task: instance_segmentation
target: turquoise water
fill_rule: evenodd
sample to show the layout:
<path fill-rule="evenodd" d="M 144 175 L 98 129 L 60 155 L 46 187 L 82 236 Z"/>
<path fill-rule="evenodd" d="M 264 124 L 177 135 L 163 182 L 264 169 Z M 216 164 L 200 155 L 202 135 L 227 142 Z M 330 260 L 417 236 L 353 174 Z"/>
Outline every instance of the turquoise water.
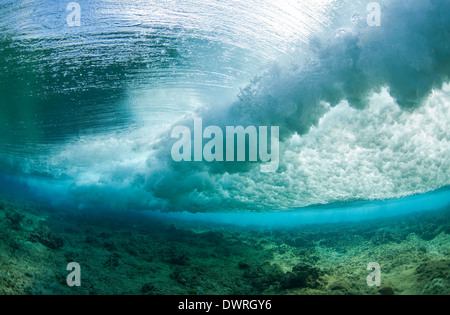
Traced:
<path fill-rule="evenodd" d="M 400 199 L 381 201 L 373 201 L 351 202 L 344 204 L 332 204 L 325 206 L 312 206 L 302 209 L 277 212 L 251 213 L 246 212 L 230 213 L 215 213 L 197 214 L 185 212 L 181 214 L 168 213 L 153 213 L 148 216 L 168 221 L 187 222 L 227 225 L 258 228 L 286 228 L 301 227 L 307 225 L 313 225 L 356 222 L 360 222 L 405 216 L 413 216 L 416 214 L 424 212 L 449 209 L 450 201 L 450 192 L 448 187 L 436 191 L 421 195 L 412 196 Z"/>
<path fill-rule="evenodd" d="M 0 294 L 276 295 L 321 294 L 450 294 L 450 0 L 379 1 L 349 0 L 0 0 Z M 67 279 L 73 261 L 81 268 L 81 286 L 72 287 Z M 247 127 L 248 136 L 233 138 L 226 131 Z M 371 265 L 380 270 L 379 286 L 368 278 L 377 276 Z"/>
<path fill-rule="evenodd" d="M 450 35 L 449 2 L 444 0 L 398 1 L 381 1 L 381 26 L 367 25 L 367 1 L 242 1 L 78 1 L 81 8 L 81 26 L 69 27 L 66 18 L 70 12 L 61 1 L 30 1 L 23 3 L 4 0 L 0 6 L 0 133 L 0 166 L 2 190 L 11 195 L 22 195 L 70 209 L 150 210 L 161 216 L 241 225 L 282 226 L 362 220 L 401 215 L 444 207 L 449 204 L 450 164 L 450 134 L 447 129 L 450 118 Z M 261 173 L 259 163 L 235 162 L 173 162 L 170 153 L 173 142 L 170 133 L 174 125 L 185 125 L 191 128 L 194 116 L 202 118 L 205 126 L 280 126 L 280 165 L 275 173 Z"/>

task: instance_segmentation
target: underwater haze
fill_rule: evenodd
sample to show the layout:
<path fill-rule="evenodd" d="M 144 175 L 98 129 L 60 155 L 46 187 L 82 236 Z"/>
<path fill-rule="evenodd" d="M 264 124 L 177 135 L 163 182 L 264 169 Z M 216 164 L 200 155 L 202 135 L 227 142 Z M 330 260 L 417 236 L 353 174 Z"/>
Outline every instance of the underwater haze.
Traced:
<path fill-rule="evenodd" d="M 333 261 L 348 262 L 349 275 L 358 263 L 365 265 L 355 278 L 364 279 L 370 252 L 393 259 L 385 263 L 393 272 L 388 284 L 401 294 L 449 294 L 450 121 L 450 4 L 449 0 L 381 1 L 313 0 L 78 0 L 74 1 L 0 0 L 0 189 L 4 247 L 3 264 L 20 278 L 26 267 L 12 267 L 17 251 L 39 270 L 44 249 L 65 260 L 84 260 L 88 266 L 97 257 L 106 257 L 105 268 L 121 269 L 123 292 L 98 278 L 74 293 L 211 294 L 312 293 L 373 294 L 362 279 L 360 288 L 335 277 Z M 13 285 L 0 273 L 0 294 L 72 294 L 71 288 L 49 284 L 48 275 L 38 274 Z M 147 263 L 162 276 L 157 279 L 132 280 L 129 269 Z M 234 269 L 222 272 L 240 278 L 235 287 L 223 287 L 221 271 L 213 268 L 216 259 L 230 262 Z M 255 138 L 250 134 L 229 146 L 229 127 L 256 128 Z M 265 126 L 271 131 L 265 148 L 277 168 L 265 172 L 263 133 Z M 179 274 L 200 267 L 211 271 L 208 281 Z M 395 256 L 417 264 L 401 270 Z M 136 247 L 120 244 L 114 229 Z M 291 279 L 305 273 L 317 275 L 314 279 Z M 143 246 L 145 237 L 151 238 L 152 250 Z M 430 270 L 438 274 L 429 279 L 422 275 Z M 404 277 L 414 272 L 414 286 Z M 49 269 L 60 270 L 55 259 Z M 198 251 L 206 250 L 201 256 L 189 257 Z M 251 160 L 253 147 L 259 152 Z M 202 122 L 199 136 L 197 122 Z"/>

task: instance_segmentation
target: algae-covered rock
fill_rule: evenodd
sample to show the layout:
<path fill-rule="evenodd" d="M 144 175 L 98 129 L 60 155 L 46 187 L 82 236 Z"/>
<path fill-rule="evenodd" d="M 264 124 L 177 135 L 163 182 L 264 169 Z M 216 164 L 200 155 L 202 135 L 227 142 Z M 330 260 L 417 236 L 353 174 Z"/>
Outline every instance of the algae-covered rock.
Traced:
<path fill-rule="evenodd" d="M 29 241 L 34 242 L 40 243 L 45 246 L 51 249 L 57 249 L 61 248 L 64 244 L 64 240 L 50 231 L 47 226 L 41 226 L 36 230 L 29 235 Z"/>
<path fill-rule="evenodd" d="M 239 262 L 238 263 L 238 268 L 242 270 L 246 270 L 250 268 L 250 265 L 245 262 L 241 261 Z"/>
<path fill-rule="evenodd" d="M 245 270 L 243 274 L 243 278 L 249 282 L 256 293 L 261 293 L 278 284 L 280 280 L 283 276 L 282 272 L 278 266 L 267 264 L 269 263 L 265 263 L 258 266 L 253 267 L 251 266 Z"/>
<path fill-rule="evenodd" d="M 182 250 L 177 250 L 173 248 L 163 248 L 159 253 L 160 259 L 164 262 L 169 264 L 181 266 L 185 266 L 189 264 L 190 257 L 189 259 L 188 253 Z"/>
<path fill-rule="evenodd" d="M 399 235 L 394 231 L 389 230 L 385 229 L 381 229 L 377 231 L 371 239 L 372 243 L 375 245 L 381 245 L 391 243 L 393 242 L 398 243 L 401 241 L 401 236 Z"/>
<path fill-rule="evenodd" d="M 450 293 L 450 260 L 434 260 L 432 261 L 427 261 L 419 265 L 416 269 L 416 273 L 418 280 L 419 284 L 423 286 L 422 294 L 433 295 L 446 295 Z"/>
<path fill-rule="evenodd" d="M 120 260 L 121 256 L 119 254 L 115 253 L 111 254 L 113 255 L 110 255 L 103 265 L 105 266 L 103 267 L 118 267 L 120 264 Z"/>
<path fill-rule="evenodd" d="M 17 230 L 19 230 L 21 226 L 21 223 L 25 216 L 22 214 L 16 213 L 12 213 L 8 212 L 7 214 L 6 212 L 6 219 L 8 219 L 12 229 Z"/>
<path fill-rule="evenodd" d="M 440 227 L 436 224 L 432 223 L 424 223 L 419 226 L 416 233 L 424 240 L 429 241 L 434 239 L 441 231 Z"/>
<path fill-rule="evenodd" d="M 430 283 L 426 285 L 422 292 L 423 295 L 448 295 L 449 291 L 449 286 L 448 288 L 449 282 L 441 278 L 435 278 Z"/>
<path fill-rule="evenodd" d="M 395 292 L 393 288 L 389 286 L 383 286 L 383 287 L 379 289 L 379 293 L 382 295 L 395 295 Z"/>
<path fill-rule="evenodd" d="M 293 267 L 292 272 L 287 272 L 282 278 L 280 284 L 282 289 L 307 288 L 316 288 L 320 286 L 319 279 L 323 274 L 323 273 L 319 268 L 310 266 L 308 265 L 300 264 Z"/>
<path fill-rule="evenodd" d="M 450 260 L 430 260 L 432 261 L 427 261 L 419 265 L 416 269 L 416 274 L 418 277 L 419 281 L 424 281 L 431 280 L 437 278 L 441 278 L 446 280 L 450 280 Z"/>
<path fill-rule="evenodd" d="M 146 283 L 148 284 L 144 284 L 141 289 L 141 293 L 144 295 L 160 295 L 162 294 L 161 291 L 152 284 L 150 283 Z"/>
<path fill-rule="evenodd" d="M 287 245 L 297 248 L 302 248 L 313 247 L 314 245 L 314 243 L 304 237 L 300 236 L 301 237 L 289 238 L 285 238 L 284 241 Z"/>

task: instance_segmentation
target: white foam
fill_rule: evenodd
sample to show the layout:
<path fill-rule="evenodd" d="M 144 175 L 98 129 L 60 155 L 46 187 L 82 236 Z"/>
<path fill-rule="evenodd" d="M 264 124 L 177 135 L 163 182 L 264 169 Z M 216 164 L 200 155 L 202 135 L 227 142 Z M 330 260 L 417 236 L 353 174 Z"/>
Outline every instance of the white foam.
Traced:
<path fill-rule="evenodd" d="M 450 184 L 450 142 L 447 124 L 450 119 L 450 85 L 446 84 L 442 90 L 434 92 L 424 106 L 413 112 L 402 111 L 385 90 L 371 97 L 370 106 L 363 110 L 352 109 L 345 101 L 331 109 L 309 133 L 303 136 L 295 135 L 285 142 L 281 160 L 282 172 L 262 175 L 256 167 L 248 173 L 234 174 L 212 174 L 191 172 L 190 177 L 191 184 L 208 186 L 208 189 L 189 191 L 189 185 L 185 194 L 179 196 L 179 202 L 198 210 L 277 210 L 358 199 L 369 200 L 396 198 L 431 191 Z M 67 198 L 83 206 L 96 204 L 101 206 L 163 209 L 167 205 L 164 200 L 156 198 L 146 190 L 147 183 L 170 179 L 177 186 L 177 178 L 165 170 L 158 159 L 149 164 L 147 160 L 151 153 L 146 131 L 141 130 L 130 134 L 113 137 L 99 137 L 74 143 L 53 157 L 50 168 L 54 174 L 71 180 L 66 192 Z M 155 174 L 159 169 L 161 177 L 146 177 L 149 172 Z"/>
<path fill-rule="evenodd" d="M 253 81 L 227 109 L 208 107 L 199 112 L 207 124 L 223 126 L 240 124 L 280 126 L 282 141 L 279 173 L 259 173 L 259 166 L 236 173 L 236 165 L 178 164 L 171 160 L 169 135 L 170 129 L 141 129 L 116 135 L 92 136 L 74 142 L 54 153 L 47 167 L 52 176 L 70 178 L 66 194 L 68 200 L 81 205 L 184 211 L 277 210 L 338 201 L 398 198 L 434 190 L 450 184 L 450 150 L 448 126 L 450 119 L 450 86 L 447 82 L 449 71 L 448 57 L 449 51 L 447 26 L 448 2 L 422 0 L 413 2 L 389 1 L 389 7 L 383 7 L 385 18 L 381 29 L 360 28 L 351 29 L 327 42 L 311 41 L 311 56 L 305 64 L 293 66 L 277 65 Z M 428 12 L 435 20 L 422 18 L 424 12 Z"/>

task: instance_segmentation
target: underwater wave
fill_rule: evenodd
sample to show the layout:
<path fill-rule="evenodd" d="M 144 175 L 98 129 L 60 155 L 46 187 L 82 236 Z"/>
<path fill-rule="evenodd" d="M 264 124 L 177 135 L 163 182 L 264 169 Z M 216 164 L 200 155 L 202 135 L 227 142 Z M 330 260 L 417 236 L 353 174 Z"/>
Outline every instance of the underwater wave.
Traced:
<path fill-rule="evenodd" d="M 1 34 L 0 120 L 1 130 L 0 151 L 2 172 L 24 184 L 11 186 L 57 204 L 79 208 L 99 207 L 103 208 L 201 212 L 251 211 L 277 211 L 322 204 L 360 200 L 379 200 L 400 198 L 432 191 L 450 185 L 450 150 L 448 126 L 450 119 L 450 2 L 443 0 L 381 1 L 382 26 L 370 28 L 365 19 L 367 2 L 348 3 L 344 1 L 225 1 L 193 1 L 79 2 L 84 11 L 81 28 L 65 26 L 66 6 L 55 2 L 30 1 L 25 4 L 7 1 L 1 5 Z M 194 117 L 202 117 L 204 125 L 227 126 L 280 126 L 280 165 L 276 173 L 261 173 L 257 163 L 227 162 L 176 163 L 170 154 L 173 143 L 170 133 L 174 125 L 192 126 Z"/>

